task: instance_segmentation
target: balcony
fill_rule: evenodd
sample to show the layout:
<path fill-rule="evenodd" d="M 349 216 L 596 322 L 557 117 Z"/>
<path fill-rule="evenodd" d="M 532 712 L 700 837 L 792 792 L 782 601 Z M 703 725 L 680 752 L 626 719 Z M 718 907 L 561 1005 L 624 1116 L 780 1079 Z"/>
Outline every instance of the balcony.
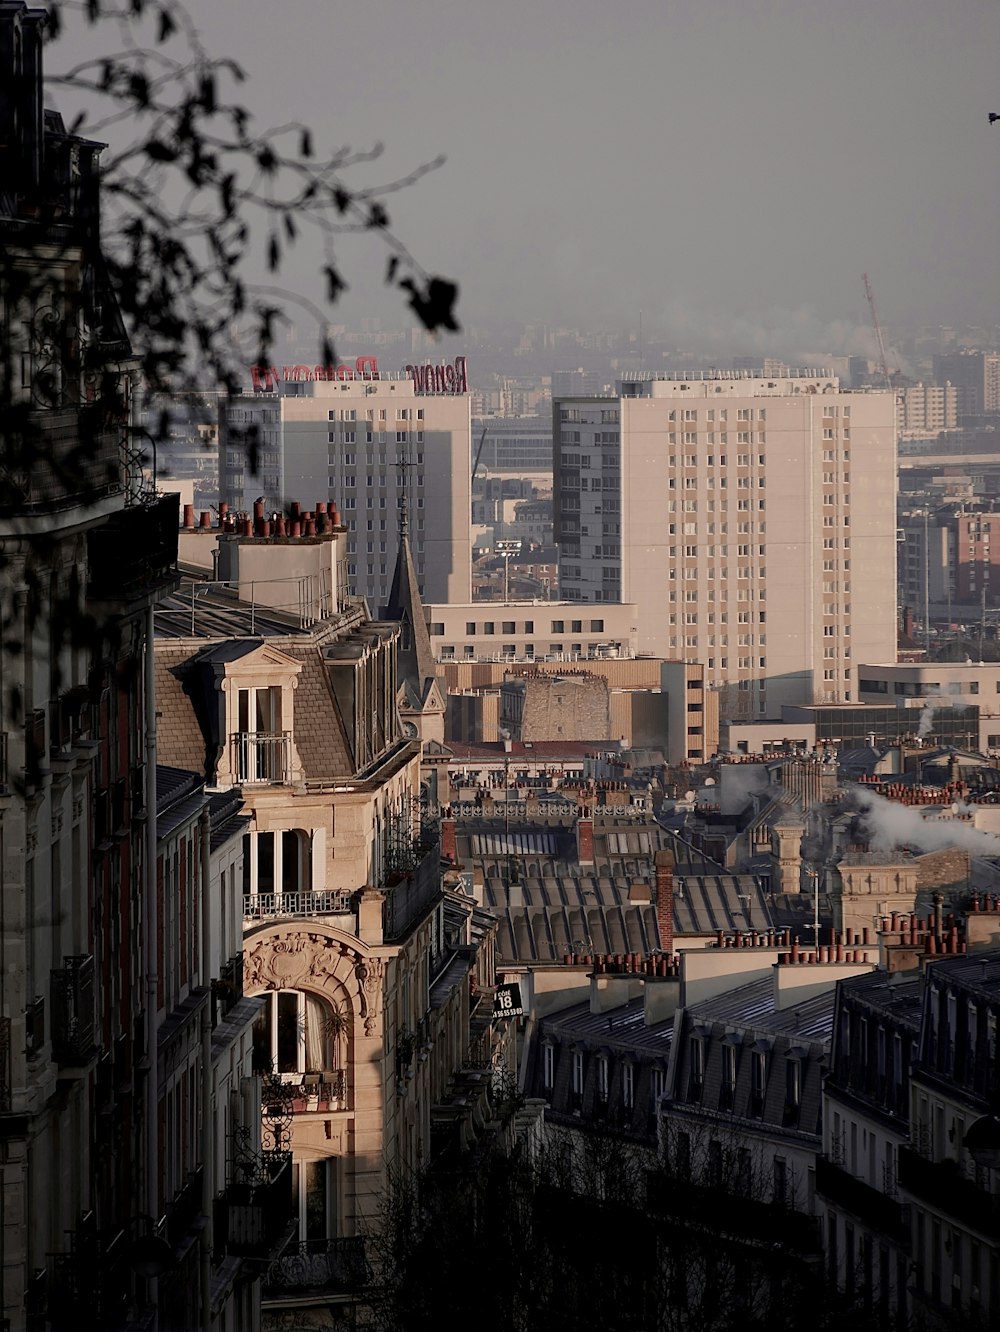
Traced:
<path fill-rule="evenodd" d="M 150 504 L 138 504 L 116 511 L 105 522 L 88 533 L 88 595 L 98 600 L 129 603 L 139 601 L 176 583 L 179 515 L 179 495 L 165 495 Z"/>
<path fill-rule="evenodd" d="M 884 1193 L 871 1187 L 825 1157 L 818 1157 L 816 1165 L 816 1193 L 882 1233 L 901 1242 L 906 1236 L 902 1206 Z"/>
<path fill-rule="evenodd" d="M 899 1187 L 918 1203 L 954 1220 L 960 1225 L 988 1237 L 994 1242 L 1000 1241 L 1000 1195 L 988 1193 L 962 1174 L 953 1162 L 932 1162 L 909 1148 L 900 1148 L 898 1163 Z"/>
<path fill-rule="evenodd" d="M 51 970 L 52 1049 L 54 1059 L 62 1065 L 77 1066 L 89 1062 L 95 1050 L 95 1034 L 94 957 L 90 954 L 64 958 L 64 967 Z"/>
<path fill-rule="evenodd" d="M 3 478 L 0 484 L 0 516 L 53 512 L 119 494 L 123 488 L 119 430 L 102 429 L 93 408 L 80 410 L 69 407 L 46 410 L 15 408 L 5 433 Z"/>
<path fill-rule="evenodd" d="M 358 1236 L 302 1242 L 289 1250 L 271 1264 L 263 1278 L 262 1291 L 265 1300 L 304 1294 L 308 1292 L 348 1292 L 364 1287 L 371 1281 L 372 1273 L 366 1255 L 364 1237 Z"/>
<path fill-rule="evenodd" d="M 411 868 L 405 871 L 396 871 L 389 875 L 382 886 L 386 896 L 384 911 L 385 936 L 388 941 L 398 939 L 428 912 L 441 893 L 440 844 L 436 838 Z"/>
<path fill-rule="evenodd" d="M 270 1176 L 259 1181 L 234 1183 L 215 1201 L 214 1236 L 217 1251 L 243 1257 L 270 1260 L 276 1259 L 294 1232 L 292 1217 L 292 1171 L 290 1154 L 284 1153 L 276 1160 L 266 1165 Z"/>
<path fill-rule="evenodd" d="M 291 1107 L 294 1113 L 343 1111 L 348 1108 L 347 1070 L 337 1069 L 320 1072 L 297 1074 L 278 1075 L 281 1082 L 292 1091 Z"/>
<path fill-rule="evenodd" d="M 351 891 L 330 891 L 310 892 L 269 893 L 244 896 L 244 921 L 260 921 L 292 916 L 314 917 L 335 914 L 342 914 L 351 910 Z"/>
<path fill-rule="evenodd" d="M 212 981 L 212 1024 L 214 1028 L 243 997 L 243 955 L 238 953 L 221 966 L 219 979 Z"/>
<path fill-rule="evenodd" d="M 238 784 L 287 784 L 290 779 L 290 754 L 291 732 L 267 733 L 250 733 L 240 732 L 232 737 L 232 764 L 234 779 Z"/>

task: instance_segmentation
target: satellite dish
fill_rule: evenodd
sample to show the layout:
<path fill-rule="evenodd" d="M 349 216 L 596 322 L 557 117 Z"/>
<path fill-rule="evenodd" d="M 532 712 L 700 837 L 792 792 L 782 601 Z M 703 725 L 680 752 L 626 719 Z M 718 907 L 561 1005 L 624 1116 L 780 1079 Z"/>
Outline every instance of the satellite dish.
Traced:
<path fill-rule="evenodd" d="M 705 781 L 704 785 L 709 787 L 713 787 L 716 783 L 714 778 L 709 777 Z"/>
<path fill-rule="evenodd" d="M 695 798 L 695 792 L 692 790 L 688 790 L 685 794 L 684 800 L 689 801 L 693 801 Z"/>

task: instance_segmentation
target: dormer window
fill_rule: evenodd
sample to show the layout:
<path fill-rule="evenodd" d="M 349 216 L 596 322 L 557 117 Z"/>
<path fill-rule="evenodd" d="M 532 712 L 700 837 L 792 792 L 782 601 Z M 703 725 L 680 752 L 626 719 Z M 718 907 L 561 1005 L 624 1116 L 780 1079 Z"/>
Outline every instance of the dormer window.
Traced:
<path fill-rule="evenodd" d="M 285 784 L 289 779 L 289 753 L 290 733 L 282 728 L 281 688 L 273 686 L 238 689 L 237 694 L 237 730 L 234 739 L 233 765 L 235 779 L 239 784 L 256 783 Z"/>
<path fill-rule="evenodd" d="M 220 728 L 227 740 L 219 756 L 216 778 L 217 785 L 291 785 L 302 780 L 301 764 L 294 741 L 294 693 L 303 664 L 268 644 L 249 644 L 242 655 L 232 656 L 231 650 L 221 649 L 214 663 L 220 694 Z"/>

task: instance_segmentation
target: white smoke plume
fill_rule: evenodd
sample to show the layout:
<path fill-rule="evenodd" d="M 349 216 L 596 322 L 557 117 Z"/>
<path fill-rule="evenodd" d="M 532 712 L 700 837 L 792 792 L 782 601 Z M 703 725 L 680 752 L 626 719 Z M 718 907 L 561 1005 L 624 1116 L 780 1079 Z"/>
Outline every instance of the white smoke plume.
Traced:
<path fill-rule="evenodd" d="M 973 855 L 989 858 L 1000 857 L 1000 837 L 950 818 L 925 818 L 924 813 L 927 807 L 901 805 L 859 785 L 851 793 L 853 803 L 862 810 L 864 831 L 873 851 L 887 851 L 907 847 L 919 852 L 927 852 L 945 849 L 962 849 Z"/>
<path fill-rule="evenodd" d="M 925 702 L 921 714 L 916 736 L 921 739 L 926 738 L 931 732 L 935 710 L 934 699 L 940 696 L 940 691 L 929 688 L 925 692 Z"/>

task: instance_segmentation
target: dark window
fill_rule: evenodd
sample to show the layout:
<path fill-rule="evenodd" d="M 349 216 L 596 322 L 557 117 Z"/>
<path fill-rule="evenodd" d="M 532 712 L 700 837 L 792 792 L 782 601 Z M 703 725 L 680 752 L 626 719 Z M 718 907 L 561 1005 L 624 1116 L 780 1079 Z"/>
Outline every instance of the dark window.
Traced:
<path fill-rule="evenodd" d="M 704 1085 L 705 1043 L 701 1037 L 695 1036 L 690 1039 L 689 1046 L 689 1064 L 688 1101 L 700 1101 Z"/>

